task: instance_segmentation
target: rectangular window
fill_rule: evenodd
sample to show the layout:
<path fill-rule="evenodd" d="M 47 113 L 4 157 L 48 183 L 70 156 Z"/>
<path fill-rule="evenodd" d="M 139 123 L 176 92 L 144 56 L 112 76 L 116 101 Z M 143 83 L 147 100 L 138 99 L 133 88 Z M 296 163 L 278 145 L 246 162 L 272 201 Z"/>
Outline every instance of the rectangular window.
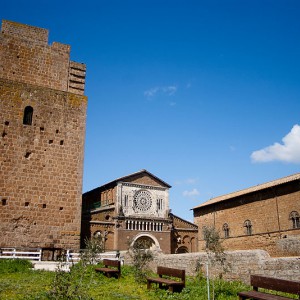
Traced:
<path fill-rule="evenodd" d="M 128 205 L 128 195 L 125 195 L 124 200 L 124 207 L 127 207 Z"/>
<path fill-rule="evenodd" d="M 163 210 L 163 199 L 159 198 L 158 200 L 157 198 L 157 210 Z"/>

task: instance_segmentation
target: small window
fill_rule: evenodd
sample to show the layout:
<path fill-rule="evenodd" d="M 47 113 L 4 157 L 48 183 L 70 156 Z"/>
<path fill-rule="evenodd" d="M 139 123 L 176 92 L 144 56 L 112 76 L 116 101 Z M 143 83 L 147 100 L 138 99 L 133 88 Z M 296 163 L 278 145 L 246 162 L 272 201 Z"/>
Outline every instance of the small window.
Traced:
<path fill-rule="evenodd" d="M 124 198 L 124 207 L 127 207 L 128 205 L 128 195 L 125 195 Z"/>
<path fill-rule="evenodd" d="M 244 226 L 246 230 L 246 235 L 252 235 L 252 225 L 250 220 L 247 220 L 244 222 Z"/>
<path fill-rule="evenodd" d="M 300 228 L 300 217 L 298 212 L 296 211 L 292 211 L 289 216 L 289 218 L 292 222 L 292 227 L 293 229 Z"/>
<path fill-rule="evenodd" d="M 24 110 L 23 123 L 25 125 L 32 125 L 33 109 L 31 106 L 26 106 Z"/>
<path fill-rule="evenodd" d="M 7 199 L 2 199 L 1 202 L 3 206 L 7 205 Z"/>
<path fill-rule="evenodd" d="M 229 238 L 229 227 L 227 223 L 224 223 L 223 226 L 224 238 Z"/>
<path fill-rule="evenodd" d="M 163 201 L 160 197 L 158 200 L 157 198 L 157 210 L 162 210 L 163 208 Z"/>

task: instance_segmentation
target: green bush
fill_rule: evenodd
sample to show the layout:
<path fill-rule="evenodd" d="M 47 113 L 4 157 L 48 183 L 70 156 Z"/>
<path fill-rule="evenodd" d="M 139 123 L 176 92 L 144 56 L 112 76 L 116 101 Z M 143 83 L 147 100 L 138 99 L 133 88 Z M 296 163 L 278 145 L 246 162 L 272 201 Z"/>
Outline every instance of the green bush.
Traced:
<path fill-rule="evenodd" d="M 29 260 L 15 259 L 0 259 L 0 272 L 3 273 L 8 273 L 25 272 L 29 270 L 33 267 L 33 265 Z"/>

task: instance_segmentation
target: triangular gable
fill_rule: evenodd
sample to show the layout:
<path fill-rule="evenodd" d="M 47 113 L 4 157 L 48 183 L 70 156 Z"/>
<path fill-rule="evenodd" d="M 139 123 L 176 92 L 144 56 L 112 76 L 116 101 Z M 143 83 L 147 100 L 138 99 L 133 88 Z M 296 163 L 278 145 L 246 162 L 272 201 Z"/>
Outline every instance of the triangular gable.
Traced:
<path fill-rule="evenodd" d="M 120 182 L 131 182 L 143 184 L 148 185 L 161 186 L 167 188 L 171 188 L 171 185 L 170 185 L 162 180 L 151 173 L 144 169 L 142 169 L 142 170 L 116 179 L 101 186 L 98 188 L 103 188 L 109 186 L 114 186 L 118 184 Z M 144 180 L 145 178 L 149 178 L 149 180 Z"/>
<path fill-rule="evenodd" d="M 173 219 L 173 224 L 175 228 L 185 229 L 189 229 L 198 230 L 198 226 L 195 224 L 188 221 L 177 216 L 173 214 L 171 214 Z"/>

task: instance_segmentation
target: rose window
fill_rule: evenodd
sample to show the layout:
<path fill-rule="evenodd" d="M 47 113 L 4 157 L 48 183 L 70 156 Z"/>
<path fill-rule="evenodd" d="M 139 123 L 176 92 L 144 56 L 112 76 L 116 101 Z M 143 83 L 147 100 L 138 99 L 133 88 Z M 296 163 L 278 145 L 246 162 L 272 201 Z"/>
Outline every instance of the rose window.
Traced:
<path fill-rule="evenodd" d="M 151 194 L 148 191 L 142 190 L 136 193 L 134 197 L 134 207 L 135 211 L 145 212 L 149 210 L 151 208 L 152 204 Z"/>

